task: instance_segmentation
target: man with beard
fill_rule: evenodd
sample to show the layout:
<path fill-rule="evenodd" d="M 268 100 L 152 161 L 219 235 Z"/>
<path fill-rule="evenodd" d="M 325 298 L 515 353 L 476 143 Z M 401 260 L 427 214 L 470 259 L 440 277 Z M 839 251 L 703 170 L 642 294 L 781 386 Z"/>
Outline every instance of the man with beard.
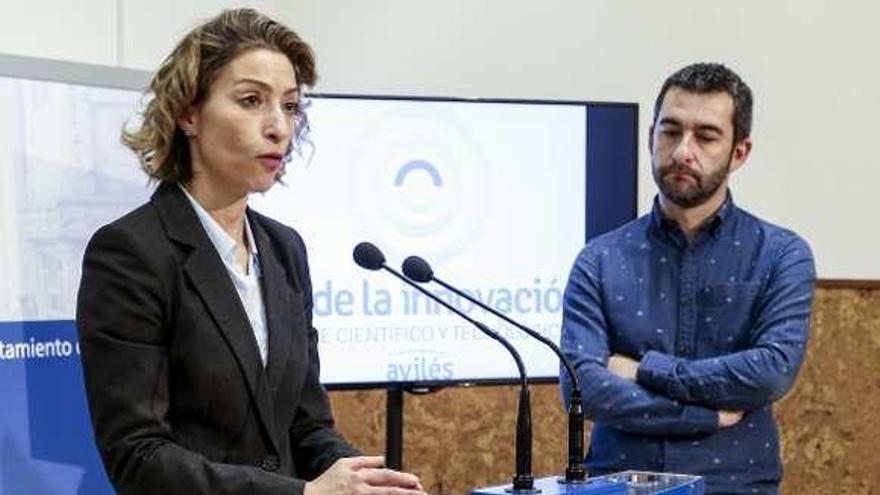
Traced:
<path fill-rule="evenodd" d="M 815 278 L 814 262 L 808 244 L 793 232 L 761 220 L 736 205 L 728 188 L 729 174 L 744 165 L 751 151 L 752 94 L 740 77 L 723 65 L 701 63 L 685 67 L 666 79 L 657 98 L 649 138 L 653 175 L 659 189 L 651 212 L 588 243 L 574 263 L 564 297 L 562 347 L 575 364 L 581 379 L 585 409 L 594 426 L 585 462 L 592 476 L 630 469 L 704 475 L 708 493 L 777 493 L 782 474 L 778 436 L 771 405 L 791 388 L 805 353 Z M 564 390 L 570 386 L 563 373 L 561 381 Z"/>

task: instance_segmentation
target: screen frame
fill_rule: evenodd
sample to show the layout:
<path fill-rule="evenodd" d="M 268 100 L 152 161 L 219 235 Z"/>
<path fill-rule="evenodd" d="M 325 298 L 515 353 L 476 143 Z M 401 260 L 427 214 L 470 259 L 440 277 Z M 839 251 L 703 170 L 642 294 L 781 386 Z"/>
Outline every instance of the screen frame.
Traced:
<path fill-rule="evenodd" d="M 577 100 L 462 97 L 410 95 L 356 94 L 309 92 L 303 96 L 310 99 L 411 101 L 462 103 L 485 103 L 539 105 L 584 106 L 587 118 L 587 147 L 586 162 L 587 193 L 584 199 L 586 226 L 584 243 L 592 239 L 627 222 L 637 218 L 638 200 L 638 167 L 639 153 L 638 146 L 639 108 L 637 103 L 584 100 Z M 624 130 L 623 140 L 627 141 L 630 152 L 619 158 L 625 161 L 626 169 L 611 188 L 597 187 L 596 180 L 590 181 L 591 172 L 596 175 L 596 161 L 610 156 L 606 149 L 597 154 L 589 143 L 594 139 L 608 138 L 599 130 L 590 128 L 590 112 L 609 109 L 631 110 L 631 123 L 618 124 L 618 131 Z M 428 393 L 439 388 L 458 387 L 513 385 L 520 383 L 520 377 L 510 377 L 443 380 L 352 382 L 323 383 L 324 388 L 333 391 L 381 389 L 399 389 L 414 393 Z M 625 197 L 621 203 L 622 211 L 617 214 L 622 217 L 610 223 L 596 221 L 598 208 L 593 208 L 590 191 L 599 196 L 602 203 L 617 202 L 621 192 Z M 558 383 L 558 376 L 528 376 L 528 382 L 539 384 L 549 384 Z M 599 182 L 599 186 L 608 184 Z M 511 371 L 515 368 L 511 363 Z"/>

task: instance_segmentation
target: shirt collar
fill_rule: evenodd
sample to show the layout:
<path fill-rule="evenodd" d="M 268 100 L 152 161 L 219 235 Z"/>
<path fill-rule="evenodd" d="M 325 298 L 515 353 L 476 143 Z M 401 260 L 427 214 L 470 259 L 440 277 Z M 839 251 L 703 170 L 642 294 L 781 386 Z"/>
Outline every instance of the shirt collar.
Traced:
<path fill-rule="evenodd" d="M 180 187 L 192 205 L 200 221 L 208 236 L 221 258 L 228 261 L 235 261 L 235 250 L 237 243 L 193 196 L 189 192 L 186 188 L 180 185 Z M 249 221 L 245 220 L 245 233 L 247 240 L 249 255 L 254 257 L 257 253 L 257 248 Z"/>
<path fill-rule="evenodd" d="M 722 230 L 722 226 L 730 220 L 736 208 L 731 192 L 728 188 L 725 201 L 715 213 L 705 221 L 701 229 L 707 231 L 716 238 L 720 236 Z M 668 217 L 663 210 L 660 204 L 659 195 L 655 195 L 651 214 L 653 223 L 657 228 L 664 232 L 671 232 L 679 229 L 677 222 Z"/>

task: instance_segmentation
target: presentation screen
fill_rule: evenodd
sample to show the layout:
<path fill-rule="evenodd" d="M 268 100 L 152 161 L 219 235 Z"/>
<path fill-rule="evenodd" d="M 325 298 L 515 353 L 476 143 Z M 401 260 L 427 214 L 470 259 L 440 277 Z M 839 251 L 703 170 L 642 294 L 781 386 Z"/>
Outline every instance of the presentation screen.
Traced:
<path fill-rule="evenodd" d="M 562 294 L 571 263 L 585 241 L 590 225 L 588 187 L 597 180 L 596 188 L 613 187 L 603 181 L 635 182 L 631 164 L 605 163 L 601 172 L 589 170 L 589 124 L 601 125 L 603 115 L 593 116 L 591 103 L 321 96 L 310 99 L 311 145 L 303 154 L 304 166 L 294 166 L 281 185 L 251 199 L 252 207 L 299 230 L 308 245 L 314 300 L 314 321 L 320 337 L 323 382 L 329 386 L 510 380 L 516 376 L 516 365 L 505 349 L 474 326 L 386 272 L 368 272 L 352 262 L 352 248 L 361 241 L 371 242 L 384 252 L 389 266 L 400 271 L 401 262 L 411 254 L 429 261 L 437 277 L 558 342 Z M 529 336 L 438 286 L 426 285 L 448 303 L 510 339 L 521 354 L 531 378 L 556 378 L 559 364 L 553 352 Z M 617 207 L 603 210 L 619 222 L 633 217 L 633 190 Z M 603 107 L 619 110 L 633 117 L 633 107 Z M 635 122 L 627 122 L 631 134 Z"/>
<path fill-rule="evenodd" d="M 633 104 L 543 101 L 479 100 L 314 94 L 309 99 L 310 142 L 290 164 L 283 181 L 266 194 L 251 197 L 251 207 L 299 230 L 308 248 L 314 299 L 314 323 L 320 336 L 321 380 L 330 388 L 440 385 L 468 382 L 509 382 L 517 376 L 513 360 L 492 340 L 385 272 L 364 271 L 352 262 L 352 248 L 360 241 L 370 241 L 383 250 L 390 266 L 398 270 L 404 257 L 416 254 L 431 263 L 437 276 L 556 341 L 559 335 L 562 293 L 572 260 L 587 239 L 635 217 L 637 107 Z M 120 72 L 114 69 L 5 57 L 0 65 L 0 369 L 0 493 L 112 494 L 94 447 L 84 394 L 74 316 L 84 246 L 95 230 L 148 200 L 154 190 L 131 153 L 118 142 L 121 127 L 136 122 L 146 73 Z M 429 285 L 446 301 L 510 339 L 522 355 L 532 379 L 555 380 L 559 364 L 552 352 L 463 300 Z M 59 74 L 78 75 L 59 81 Z"/>

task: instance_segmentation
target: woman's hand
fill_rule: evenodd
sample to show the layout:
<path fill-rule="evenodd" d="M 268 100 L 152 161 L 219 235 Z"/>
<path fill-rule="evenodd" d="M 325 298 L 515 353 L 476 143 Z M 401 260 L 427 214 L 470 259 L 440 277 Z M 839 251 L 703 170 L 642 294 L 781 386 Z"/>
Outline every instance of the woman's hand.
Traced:
<path fill-rule="evenodd" d="M 384 458 L 380 456 L 361 456 L 359 457 L 343 458 L 338 460 L 315 480 L 305 483 L 304 495 L 425 495 L 417 476 L 384 468 Z"/>

